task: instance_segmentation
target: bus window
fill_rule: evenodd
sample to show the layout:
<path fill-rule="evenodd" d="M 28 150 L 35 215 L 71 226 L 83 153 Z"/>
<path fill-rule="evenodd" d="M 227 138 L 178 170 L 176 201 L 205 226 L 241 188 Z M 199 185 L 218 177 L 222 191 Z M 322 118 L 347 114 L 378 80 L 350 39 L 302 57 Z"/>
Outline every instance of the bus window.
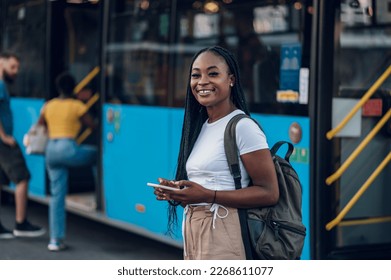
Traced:
<path fill-rule="evenodd" d="M 106 100 L 106 102 L 148 105 L 166 105 L 168 88 L 167 81 L 169 80 L 168 73 L 168 49 L 167 44 L 169 39 L 170 11 L 170 1 L 129 1 L 121 0 L 110 2 L 109 31 L 109 41 L 107 47 Z"/>
<path fill-rule="evenodd" d="M 376 1 L 376 5 L 372 6 L 372 1 L 366 0 L 356 1 L 346 0 L 341 2 L 339 27 L 340 31 L 339 40 L 339 47 L 337 50 L 335 62 L 336 71 L 336 75 L 335 79 L 339 89 L 348 87 L 358 89 L 369 88 L 386 68 L 391 64 L 391 41 L 390 37 L 391 29 L 391 12 L 389 7 L 390 1 Z M 381 88 L 386 89 L 390 89 L 391 85 L 391 79 L 387 79 Z"/>
<path fill-rule="evenodd" d="M 21 68 L 19 73 L 18 82 L 13 85 L 9 88 L 12 96 L 43 98 L 46 96 L 44 87 L 45 83 L 44 77 L 45 67 L 46 48 L 45 44 L 46 40 L 46 26 L 42 20 L 46 14 L 46 8 L 45 1 L 35 1 L 28 4 L 30 5 L 21 5 L 19 1 L 8 1 L 7 11 L 1 14 L 5 16 L 5 29 L 2 33 L 2 50 L 9 50 L 18 54 L 21 60 Z"/>
<path fill-rule="evenodd" d="M 229 49 L 237 56 L 242 78 L 244 90 L 252 111 L 260 111 L 265 112 L 274 104 L 279 105 L 286 100 L 277 100 L 277 92 L 282 89 L 298 91 L 300 65 L 308 68 L 308 50 L 303 48 L 303 17 L 306 12 L 304 5 L 299 1 L 281 1 L 280 5 L 273 5 L 268 1 L 248 1 L 244 2 L 226 1 L 211 1 L 202 3 L 197 1 L 179 1 L 177 9 L 178 13 L 177 20 L 177 42 L 182 46 L 175 59 L 175 91 L 174 104 L 183 104 L 186 91 L 187 72 L 182 70 L 188 69 L 193 54 L 204 46 L 220 45 Z M 283 84 L 288 78 L 281 79 L 281 51 L 283 46 L 297 44 L 300 52 L 299 60 L 295 63 L 296 67 L 295 88 L 285 88 Z M 283 109 L 285 114 L 294 112 Z M 299 103 L 298 98 L 292 102 Z M 272 113 L 278 113 L 275 109 Z"/>
<path fill-rule="evenodd" d="M 65 65 L 58 65 L 59 70 L 60 69 L 65 66 L 74 76 L 77 81 L 81 81 L 91 70 L 95 66 L 99 65 L 99 49 L 96 42 L 99 41 L 99 33 L 97 28 L 99 25 L 99 11 L 97 5 L 87 4 L 82 5 L 70 5 L 65 7 L 64 14 L 64 20 L 66 37 L 63 37 L 65 47 L 63 51 Z M 94 79 L 91 84 L 87 86 L 95 92 L 97 91 L 96 81 Z M 52 64 L 58 63 L 55 58 Z"/>

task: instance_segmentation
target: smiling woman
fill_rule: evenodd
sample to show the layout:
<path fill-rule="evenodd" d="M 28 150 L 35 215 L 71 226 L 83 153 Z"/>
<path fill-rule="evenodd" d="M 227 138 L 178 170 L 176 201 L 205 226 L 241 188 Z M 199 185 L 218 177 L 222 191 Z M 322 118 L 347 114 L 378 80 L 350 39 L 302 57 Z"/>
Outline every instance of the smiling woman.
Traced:
<path fill-rule="evenodd" d="M 215 115 L 212 112 L 220 112 L 224 117 L 227 113 L 225 109 L 232 111 L 233 107 L 230 98 L 231 87 L 234 85 L 234 77 L 229 71 L 228 66 L 222 58 L 211 52 L 206 52 L 199 55 L 199 57 L 194 61 L 191 74 L 190 86 L 194 96 L 199 103 L 207 109 L 209 117 L 209 122 L 212 122 L 223 116 Z M 221 111 L 216 109 L 216 107 L 224 109 Z"/>
<path fill-rule="evenodd" d="M 223 143 L 224 131 L 230 119 L 239 114 L 249 114 L 247 108 L 243 91 L 241 84 L 239 71 L 235 57 L 224 48 L 216 46 L 203 49 L 195 55 L 191 64 L 188 83 L 184 119 L 178 165 L 175 181 L 159 178 L 160 184 L 175 187 L 184 186 L 183 190 L 173 191 L 157 188 L 154 192 L 158 200 L 168 200 L 172 207 L 170 222 L 175 215 L 175 205 L 181 204 L 185 207 L 183 223 L 184 259 L 245 259 L 250 257 L 245 250 L 242 239 L 238 208 L 248 208 L 258 206 L 266 206 L 275 204 L 278 198 L 278 189 L 276 176 L 265 135 L 255 123 L 248 119 L 244 119 L 239 122 L 237 130 L 237 140 L 240 156 L 240 167 L 243 172 L 242 186 L 249 186 L 235 191 L 235 184 L 227 163 Z M 257 161 L 263 164 L 253 164 Z"/>

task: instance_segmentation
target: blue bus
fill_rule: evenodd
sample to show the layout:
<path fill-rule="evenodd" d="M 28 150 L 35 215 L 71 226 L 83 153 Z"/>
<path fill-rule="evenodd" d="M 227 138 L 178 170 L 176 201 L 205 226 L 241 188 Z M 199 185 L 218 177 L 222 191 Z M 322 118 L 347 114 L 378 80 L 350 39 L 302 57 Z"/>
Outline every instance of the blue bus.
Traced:
<path fill-rule="evenodd" d="M 66 1 L 22 0 L 0 0 L 0 49 L 16 51 L 22 58 L 21 70 L 17 83 L 11 87 L 16 139 L 21 143 L 24 134 L 37 120 L 42 103 L 56 95 L 53 83 L 55 77 L 64 70 L 70 71 L 80 83 L 77 98 L 92 104 L 90 110 L 101 126 L 90 134 L 81 133 L 80 140 L 99 146 L 99 181 L 94 183 L 90 168 L 71 170 L 71 185 L 67 199 L 68 211 L 178 247 L 183 246 L 180 229 L 172 236 L 167 235 L 167 205 L 157 201 L 146 182 L 155 182 L 159 176 L 174 178 L 179 146 L 188 68 L 193 54 L 205 46 L 220 45 L 232 50 L 239 62 L 245 91 L 252 116 L 260 122 L 267 135 L 270 146 L 279 140 L 291 141 L 296 149 L 290 161 L 298 173 L 303 187 L 303 221 L 308 231 L 301 259 L 378 259 L 391 257 L 391 212 L 390 165 L 391 129 L 390 120 L 391 10 L 391 0 L 244 0 L 70 0 Z M 25 155 L 33 175 L 30 186 L 30 199 L 44 203 L 49 201 L 44 155 Z M 12 193 L 12 186 L 2 189 Z"/>

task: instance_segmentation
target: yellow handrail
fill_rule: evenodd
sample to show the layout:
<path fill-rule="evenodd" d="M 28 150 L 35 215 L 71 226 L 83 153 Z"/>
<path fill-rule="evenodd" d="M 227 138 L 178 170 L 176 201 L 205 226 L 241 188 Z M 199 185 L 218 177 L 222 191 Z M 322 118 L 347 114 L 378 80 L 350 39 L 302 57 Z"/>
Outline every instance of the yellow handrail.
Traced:
<path fill-rule="evenodd" d="M 97 66 L 89 73 L 78 83 L 74 89 L 74 94 L 78 94 L 82 88 L 83 88 L 100 72 L 100 68 L 101 67 Z M 77 138 L 76 142 L 79 144 L 83 142 L 92 132 L 92 128 L 88 128 Z M 96 93 L 87 101 L 86 105 L 88 109 L 95 103 L 99 100 L 99 95 L 100 94 Z"/>
<path fill-rule="evenodd" d="M 92 129 L 90 128 L 86 128 L 81 135 L 80 134 L 76 141 L 79 145 L 80 144 L 92 133 Z M 86 104 L 86 105 L 88 109 L 99 100 L 99 93 L 95 93 L 88 101 Z"/>
<path fill-rule="evenodd" d="M 391 216 L 385 216 L 383 217 L 377 217 L 365 218 L 350 220 L 341 221 L 339 224 L 339 226 L 347 226 L 362 225 L 378 223 L 382 223 L 391 222 Z"/>
<path fill-rule="evenodd" d="M 374 93 L 383 83 L 388 77 L 391 73 L 391 64 L 387 69 L 371 87 L 364 95 L 360 100 L 348 114 L 337 126 L 328 132 L 326 134 L 327 139 L 331 140 L 349 121 L 359 109 L 360 108 L 367 102 Z"/>
<path fill-rule="evenodd" d="M 389 162 L 391 159 L 391 152 L 389 152 L 389 153 L 386 157 L 379 165 L 366 181 L 357 192 L 343 209 L 337 216 L 336 218 L 331 221 L 326 225 L 326 229 L 329 231 L 340 223 L 343 218 L 350 210 L 362 195 L 368 188 L 373 182 Z"/>
<path fill-rule="evenodd" d="M 80 144 L 92 133 L 92 129 L 90 128 L 86 128 L 81 135 L 77 138 L 76 142 L 79 144 Z"/>
<path fill-rule="evenodd" d="M 342 176 L 342 175 L 355 159 L 368 144 L 384 125 L 391 117 L 391 109 L 388 110 L 388 111 L 377 124 L 352 153 L 348 158 L 340 167 L 337 171 L 326 179 L 326 185 L 330 185 L 340 177 Z"/>
<path fill-rule="evenodd" d="M 100 67 L 98 66 L 96 66 L 90 73 L 85 76 L 83 80 L 79 82 L 79 83 L 74 89 L 74 94 L 78 94 L 82 88 L 86 86 L 99 72 L 100 71 Z"/>
<path fill-rule="evenodd" d="M 86 104 L 86 105 L 89 110 L 91 106 L 92 108 L 92 105 L 96 103 L 99 99 L 99 93 L 95 93 L 88 101 Z"/>

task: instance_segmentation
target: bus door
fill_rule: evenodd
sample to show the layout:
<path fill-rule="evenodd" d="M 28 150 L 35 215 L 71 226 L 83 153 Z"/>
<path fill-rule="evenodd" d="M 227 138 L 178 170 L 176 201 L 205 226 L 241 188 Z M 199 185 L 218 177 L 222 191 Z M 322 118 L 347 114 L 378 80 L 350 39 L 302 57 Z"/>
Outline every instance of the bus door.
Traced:
<path fill-rule="evenodd" d="M 172 109 L 169 99 L 172 91 L 170 81 L 172 77 L 172 67 L 170 67 L 170 54 L 173 50 L 169 43 L 173 37 L 172 28 L 173 12 L 171 0 L 132 1 L 119 0 L 117 1 L 106 1 L 105 16 L 108 26 L 107 42 L 104 53 L 105 57 L 105 85 L 104 104 L 102 110 L 102 160 L 105 212 L 108 218 L 116 221 L 130 230 L 149 237 L 178 246 L 182 245 L 180 227 L 177 227 L 172 236 L 167 235 L 167 204 L 157 201 L 152 189 L 145 184 L 149 182 L 157 183 L 157 177 L 174 178 L 181 125 L 183 114 L 181 109 Z M 182 209 L 178 206 L 178 217 L 182 217 L 181 213 Z"/>
<path fill-rule="evenodd" d="M 48 40 L 48 75 L 49 79 L 48 90 L 50 94 L 50 98 L 56 97 L 57 93 L 54 84 L 55 79 L 60 72 L 69 71 L 75 78 L 77 85 L 75 89 L 75 96 L 90 107 L 89 112 L 94 118 L 99 118 L 100 114 L 100 108 L 98 100 L 99 86 L 100 45 L 101 11 L 102 4 L 97 1 L 49 1 L 48 14 L 49 25 Z M 100 207 L 100 198 L 99 179 L 95 183 L 92 167 L 82 167 L 80 168 L 72 168 L 70 172 L 69 194 L 67 200 L 67 205 L 87 210 L 94 210 Z M 83 127 L 77 140 L 79 143 L 99 146 L 99 130 L 87 131 Z M 99 166 L 99 160 L 97 157 L 97 165 Z"/>
<path fill-rule="evenodd" d="M 391 255 L 391 205 L 389 201 L 391 194 L 390 184 L 391 176 L 391 147 L 390 126 L 391 112 L 390 108 L 391 72 L 391 41 L 389 35 L 391 31 L 391 1 L 343 0 L 319 4 L 319 30 L 322 31 L 318 41 L 318 65 L 316 81 L 318 85 L 314 110 L 318 112 L 313 114 L 317 127 L 317 138 L 314 150 L 316 157 L 314 172 L 314 183 L 316 187 L 314 201 L 314 219 L 318 221 L 315 228 L 314 257 L 322 259 L 389 259 Z M 335 18 L 334 22 L 326 22 L 332 14 Z"/>

